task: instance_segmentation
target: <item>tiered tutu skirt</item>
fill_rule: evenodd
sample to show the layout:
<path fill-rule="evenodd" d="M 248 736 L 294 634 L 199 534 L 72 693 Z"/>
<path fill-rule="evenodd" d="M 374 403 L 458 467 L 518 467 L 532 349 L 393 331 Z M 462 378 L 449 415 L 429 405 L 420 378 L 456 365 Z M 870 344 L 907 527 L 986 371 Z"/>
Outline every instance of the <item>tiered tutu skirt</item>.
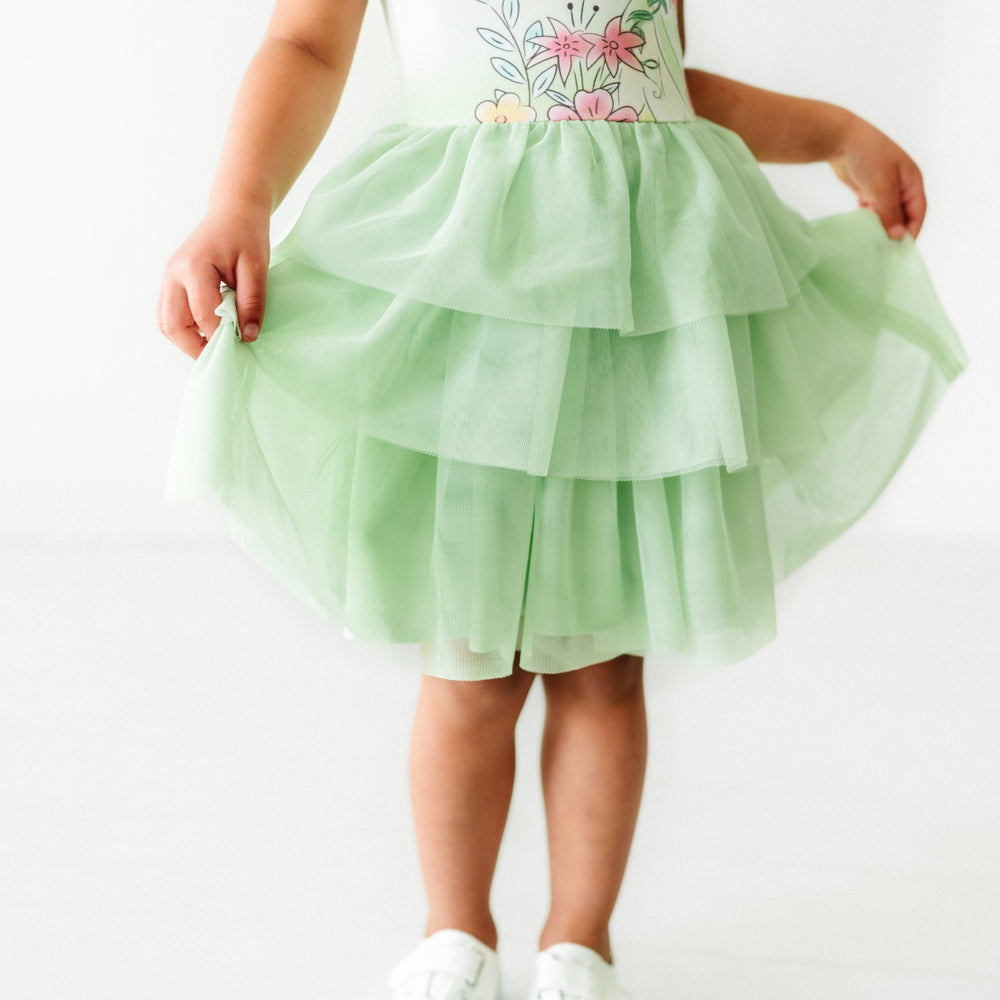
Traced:
<path fill-rule="evenodd" d="M 780 201 L 739 136 L 703 118 L 688 123 L 591 121 L 383 127 L 339 162 L 313 192 L 292 232 L 273 251 L 262 332 L 254 343 L 239 342 L 233 293 L 224 295 L 221 324 L 198 359 L 185 389 L 167 484 L 168 498 L 222 503 L 240 543 L 300 596 L 362 641 L 425 644 L 424 672 L 459 680 L 509 675 L 518 649 L 523 669 L 562 672 L 632 651 L 723 665 L 747 657 L 776 636 L 775 585 L 849 527 L 876 499 L 914 444 L 944 390 L 968 362 L 910 237 L 894 243 L 868 210 L 808 221 Z"/>

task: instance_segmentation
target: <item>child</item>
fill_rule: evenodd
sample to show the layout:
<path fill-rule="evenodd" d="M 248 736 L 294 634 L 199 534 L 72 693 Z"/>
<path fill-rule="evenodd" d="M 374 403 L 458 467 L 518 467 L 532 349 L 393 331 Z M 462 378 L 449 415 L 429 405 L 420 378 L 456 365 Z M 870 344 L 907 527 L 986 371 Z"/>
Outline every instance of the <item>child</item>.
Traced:
<path fill-rule="evenodd" d="M 406 114 L 342 159 L 315 190 L 291 234 L 271 253 L 268 221 L 330 125 L 351 63 L 366 0 L 278 0 L 266 38 L 245 74 L 205 217 L 167 265 L 159 306 L 160 330 L 197 361 L 185 392 L 167 495 L 221 500 L 241 543 L 306 600 L 364 642 L 421 642 L 424 674 L 412 738 L 411 784 L 419 853 L 430 908 L 424 939 L 390 974 L 393 999 L 497 1000 L 499 973 L 489 892 L 514 780 L 514 725 L 537 673 L 547 695 L 542 770 L 551 863 L 551 909 L 542 933 L 531 1000 L 622 998 L 608 930 L 635 828 L 646 761 L 643 654 L 672 653 L 706 663 L 734 663 L 775 637 L 774 586 L 859 518 L 884 488 L 966 359 L 913 246 L 926 212 L 921 174 L 909 155 L 873 126 L 838 106 L 763 91 L 683 65 L 683 11 L 666 0 L 383 0 L 406 96 Z M 861 210 L 810 223 L 776 199 L 756 161 L 826 161 L 857 194 Z"/>

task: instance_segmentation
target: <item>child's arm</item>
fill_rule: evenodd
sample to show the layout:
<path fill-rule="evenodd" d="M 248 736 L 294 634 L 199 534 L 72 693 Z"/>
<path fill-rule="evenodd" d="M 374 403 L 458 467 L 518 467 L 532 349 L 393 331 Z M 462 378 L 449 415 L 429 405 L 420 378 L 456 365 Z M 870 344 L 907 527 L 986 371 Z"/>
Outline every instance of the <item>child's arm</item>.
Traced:
<path fill-rule="evenodd" d="M 844 108 L 825 102 L 791 96 L 759 88 L 698 69 L 688 69 L 685 74 L 692 101 L 698 114 L 738 133 L 757 159 L 764 162 L 803 163 L 831 159 L 839 152 L 854 116 Z"/>
<path fill-rule="evenodd" d="M 686 70 L 688 88 L 696 114 L 737 132 L 757 159 L 766 162 L 799 163 L 827 160 L 839 178 L 856 192 L 860 206 L 876 211 L 890 237 L 901 238 L 907 230 L 916 238 L 927 210 L 921 171 L 905 151 L 869 122 L 841 107 L 825 102 L 776 93 L 696 69 Z M 679 0 L 678 11 L 683 42 L 683 0 Z"/>
<path fill-rule="evenodd" d="M 243 338 L 254 340 L 263 317 L 266 276 L 270 253 L 269 226 L 271 212 L 279 205 L 325 135 L 340 100 L 355 51 L 367 0 L 277 0 L 264 41 L 251 61 L 239 89 L 210 195 L 207 215 L 166 265 L 158 307 L 159 329 L 190 356 L 197 357 L 206 344 L 198 330 L 211 334 L 220 322 L 214 311 L 220 302 L 219 281 L 236 289 L 238 315 Z"/>

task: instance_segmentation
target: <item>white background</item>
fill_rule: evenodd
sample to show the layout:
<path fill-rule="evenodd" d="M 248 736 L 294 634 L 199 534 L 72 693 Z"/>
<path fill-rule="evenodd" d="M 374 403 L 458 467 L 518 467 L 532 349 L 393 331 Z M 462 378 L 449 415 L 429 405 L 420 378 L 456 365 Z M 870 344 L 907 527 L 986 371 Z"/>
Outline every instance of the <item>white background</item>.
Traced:
<path fill-rule="evenodd" d="M 234 547 L 216 515 L 167 508 L 160 499 L 174 421 L 190 360 L 157 332 L 154 313 L 162 264 L 201 216 L 235 90 L 270 14 L 265 0 L 150 3 L 49 1 L 8 10 L 0 37 L 4 249 L 0 370 L 0 997 L 9 1000 L 381 1000 L 384 972 L 421 935 L 424 906 L 406 799 L 405 752 L 418 675 L 416 651 L 361 647 L 300 605 Z M 1000 687 L 994 620 L 1000 601 L 997 443 L 999 351 L 991 306 L 998 280 L 996 165 L 1000 159 L 995 7 L 973 0 L 941 7 L 922 0 L 769 1 L 688 0 L 688 63 L 766 87 L 832 100 L 867 116 L 907 148 L 923 167 L 932 209 L 919 244 L 971 359 L 887 492 L 859 524 L 782 586 L 777 640 L 751 659 L 721 670 L 697 671 L 656 659 L 647 663 L 651 748 L 647 792 L 613 933 L 622 979 L 637 1000 L 993 1000 L 1000 996 L 1000 734 L 994 718 Z M 524 1000 L 548 893 L 536 764 L 543 701 L 536 688 L 518 730 L 519 776 L 494 896 L 508 1000 Z M 275 219 L 275 238 L 288 229 L 311 186 L 336 159 L 397 114 L 399 100 L 381 8 L 371 0 L 352 76 L 329 137 Z M 785 199 L 810 216 L 852 208 L 854 201 L 825 165 L 766 168 Z"/>

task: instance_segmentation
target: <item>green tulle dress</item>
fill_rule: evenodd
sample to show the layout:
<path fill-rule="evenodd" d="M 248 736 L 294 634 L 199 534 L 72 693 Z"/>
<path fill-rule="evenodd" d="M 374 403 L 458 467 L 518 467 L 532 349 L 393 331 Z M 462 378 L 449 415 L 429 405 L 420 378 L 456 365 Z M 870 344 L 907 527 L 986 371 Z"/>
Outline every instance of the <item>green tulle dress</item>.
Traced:
<path fill-rule="evenodd" d="M 546 0 L 383 0 L 406 97 L 405 119 L 379 129 L 337 163 L 312 193 L 291 233 L 273 251 L 262 334 L 252 343 L 239 341 L 233 292 L 225 293 L 219 327 L 198 359 L 185 389 L 167 483 L 167 498 L 223 503 L 239 543 L 350 637 L 373 643 L 425 643 L 422 670 L 449 679 L 484 679 L 510 674 L 516 654 L 531 672 L 562 672 L 631 652 L 723 665 L 747 657 L 776 636 L 775 585 L 838 536 L 871 506 L 911 449 L 942 394 L 968 362 L 910 237 L 893 242 L 868 210 L 809 221 L 780 201 L 739 136 L 693 113 L 683 78 L 676 14 L 667 0 L 617 1 L 573 23 L 573 7 Z"/>

